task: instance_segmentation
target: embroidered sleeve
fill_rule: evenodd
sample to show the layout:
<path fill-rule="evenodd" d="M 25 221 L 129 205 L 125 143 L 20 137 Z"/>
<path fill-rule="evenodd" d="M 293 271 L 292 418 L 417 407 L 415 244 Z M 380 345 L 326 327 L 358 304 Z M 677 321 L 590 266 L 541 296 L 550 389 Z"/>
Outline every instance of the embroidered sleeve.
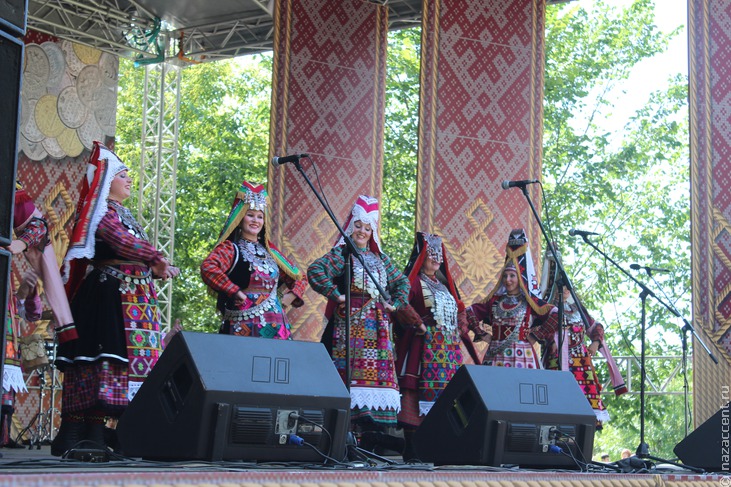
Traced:
<path fill-rule="evenodd" d="M 141 261 L 150 264 L 154 264 L 160 261 L 164 256 L 148 242 L 142 239 L 136 237 L 129 233 L 124 225 L 120 221 L 116 211 L 111 209 L 103 216 L 96 233 L 96 238 L 100 239 L 107 243 L 116 253 L 126 259 Z"/>
<path fill-rule="evenodd" d="M 471 315 L 478 321 L 488 323 L 486 324 L 491 325 L 492 321 L 492 317 L 491 310 L 492 309 L 491 302 L 479 302 L 481 303 L 476 303 L 469 307 L 469 311 L 468 316 Z"/>
<path fill-rule="evenodd" d="M 486 331 L 481 325 L 481 320 L 478 319 L 472 306 L 468 308 L 458 314 L 458 323 L 462 334 L 466 335 L 468 330 L 474 331 L 474 336 L 473 342 L 485 341 L 488 336 L 492 336 L 492 327 L 488 327 Z"/>
<path fill-rule="evenodd" d="M 408 298 L 410 290 L 410 283 L 407 277 L 398 269 L 395 266 L 387 255 L 381 253 L 381 258 L 387 273 L 388 285 L 388 290 L 391 295 L 392 304 L 394 308 L 398 309 L 408 304 Z"/>
<path fill-rule="evenodd" d="M 595 321 L 587 314 L 587 317 L 590 323 L 590 327 L 587 333 L 591 341 L 600 341 L 604 340 L 604 327 L 602 323 Z"/>
<path fill-rule="evenodd" d="M 335 278 L 343 274 L 345 261 L 342 256 L 342 251 L 340 247 L 331 249 L 328 253 L 314 261 L 309 267 L 307 271 L 307 278 L 310 285 L 316 292 L 332 300 L 336 300 L 340 294 L 335 283 Z"/>
<path fill-rule="evenodd" d="M 233 266 L 236 254 L 236 250 L 234 244 L 229 241 L 223 241 L 215 247 L 211 253 L 205 258 L 200 267 L 201 276 L 204 283 L 217 292 L 222 292 L 231 297 L 241 289 L 229 279 L 227 273 Z"/>
<path fill-rule="evenodd" d="M 545 341 L 552 338 L 554 334 L 558 331 L 558 319 L 557 310 L 555 307 L 549 312 L 542 316 L 538 314 L 530 308 L 532 314 L 535 319 L 531 325 L 530 331 L 537 340 L 541 341 Z"/>
<path fill-rule="evenodd" d="M 280 282 L 282 282 L 280 288 L 283 294 L 287 292 L 291 292 L 297 297 L 292 303 L 292 307 L 301 307 L 304 303 L 303 297 L 307 287 L 307 280 L 303 278 L 295 280 L 286 274 L 281 273 L 280 276 Z"/>
<path fill-rule="evenodd" d="M 41 218 L 33 217 L 27 224 L 17 238 L 25 243 L 27 248 L 39 246 L 45 239 L 48 232 L 47 222 Z"/>
<path fill-rule="evenodd" d="M 408 327 L 414 328 L 418 328 L 423 322 L 422 318 L 414 308 L 414 307 L 409 304 L 398 309 L 395 313 L 396 320 L 401 324 Z"/>

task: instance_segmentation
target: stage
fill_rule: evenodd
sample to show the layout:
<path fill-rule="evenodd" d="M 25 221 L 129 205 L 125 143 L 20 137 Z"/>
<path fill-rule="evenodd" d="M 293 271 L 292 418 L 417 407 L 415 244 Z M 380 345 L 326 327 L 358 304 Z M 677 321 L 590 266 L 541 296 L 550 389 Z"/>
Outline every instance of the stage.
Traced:
<path fill-rule="evenodd" d="M 596 470 L 591 472 L 497 468 L 481 466 L 436 466 L 429 464 L 402 464 L 397 457 L 387 457 L 387 461 L 355 462 L 337 467 L 333 466 L 278 463 L 258 464 L 243 462 L 154 462 L 137 459 L 114 459 L 108 462 L 96 463 L 51 457 L 49 446 L 42 446 L 40 450 L 14 449 L 1 449 L 3 457 L 0 461 L 0 486 L 19 487 L 64 485 L 73 486 L 203 486 L 290 487 L 296 485 L 312 487 L 477 487 L 489 485 L 530 487 L 571 486 L 624 486 L 628 487 L 701 486 L 725 487 L 731 484 L 731 477 L 711 474 L 694 474 L 686 470 L 655 468 L 645 473 L 619 473 L 596 466 Z"/>

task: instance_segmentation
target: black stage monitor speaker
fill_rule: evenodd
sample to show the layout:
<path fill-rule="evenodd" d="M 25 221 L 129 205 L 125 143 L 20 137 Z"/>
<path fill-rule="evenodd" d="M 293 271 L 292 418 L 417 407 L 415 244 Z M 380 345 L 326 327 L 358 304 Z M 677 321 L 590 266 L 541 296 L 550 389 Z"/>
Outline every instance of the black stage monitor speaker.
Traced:
<path fill-rule="evenodd" d="M 518 465 L 528 467 L 579 468 L 579 464 L 590 461 L 593 447 L 596 416 L 571 373 L 567 372 L 474 365 L 464 365 L 459 369 L 440 396 L 414 435 L 414 445 L 418 459 L 437 464 L 474 465 Z"/>
<path fill-rule="evenodd" d="M 205 460 L 290 461 L 323 463 L 325 459 L 320 452 L 341 461 L 345 455 L 345 442 L 349 427 L 350 396 L 323 345 L 319 343 L 275 340 L 189 332 L 179 332 L 171 341 L 120 419 L 117 430 L 124 455 L 154 459 Z"/>
<path fill-rule="evenodd" d="M 728 472 L 730 463 L 729 448 L 731 425 L 731 402 L 728 403 L 676 445 L 673 451 L 684 464 L 691 466 L 698 467 L 711 472 Z"/>

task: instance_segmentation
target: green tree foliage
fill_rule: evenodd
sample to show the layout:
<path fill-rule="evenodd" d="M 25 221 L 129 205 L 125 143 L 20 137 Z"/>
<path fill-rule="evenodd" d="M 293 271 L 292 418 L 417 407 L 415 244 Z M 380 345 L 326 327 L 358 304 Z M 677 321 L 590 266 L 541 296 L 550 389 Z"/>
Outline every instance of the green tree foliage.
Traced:
<path fill-rule="evenodd" d="M 669 80 L 667 88 L 654 93 L 620 130 L 608 129 L 604 119 L 611 117 L 614 106 L 624 102 L 616 89 L 638 62 L 666 49 L 668 41 L 679 32 L 660 33 L 654 23 L 654 6 L 652 0 L 638 0 L 622 11 L 599 0 L 590 14 L 579 3 L 550 7 L 547 15 L 545 109 L 543 174 L 546 192 L 544 219 L 552 227 L 568 272 L 584 302 L 596 319 L 603 322 L 614 355 L 641 355 L 639 287 L 581 239 L 568 237 L 568 228 L 577 227 L 602 234 L 594 240 L 600 249 L 626 269 L 634 262 L 672 269 L 672 273 L 650 280 L 646 274 L 635 274 L 662 298 L 678 307 L 681 315 L 690 318 L 689 171 L 687 107 L 687 80 L 679 75 Z M 683 396 L 646 395 L 645 438 L 653 455 L 672 458 L 672 448 L 684 436 Z M 612 420 L 597 437 L 595 451 L 608 451 L 615 460 L 622 448 L 636 449 L 640 440 L 639 396 L 605 397 Z M 679 355 L 680 322 L 652 298 L 647 299 L 647 355 Z M 661 361 L 648 364 L 648 378 L 655 383 L 669 376 L 677 362 Z M 679 378 L 669 385 L 670 390 L 683 390 Z M 638 389 L 639 370 L 635 367 L 633 389 Z M 597 371 L 606 378 L 605 368 Z"/>
<path fill-rule="evenodd" d="M 208 294 L 199 274 L 200 263 L 213 248 L 242 179 L 265 183 L 267 162 L 271 87 L 271 56 L 257 55 L 243 60 L 202 64 L 185 68 L 182 75 L 176 201 L 175 262 L 182 270 L 175 282 L 173 294 L 173 319 L 181 319 L 185 328 L 213 332 L 218 326 L 214 299 Z M 120 156 L 129 161 L 138 161 L 141 132 L 142 97 L 144 68 L 135 68 L 128 61 L 120 65 L 120 93 L 117 140 Z"/>
<path fill-rule="evenodd" d="M 401 269 L 405 266 L 413 246 L 414 235 L 416 196 L 416 167 L 418 139 L 419 83 L 420 44 L 421 29 L 415 28 L 390 33 L 388 46 L 385 130 L 381 237 L 387 253 Z"/>

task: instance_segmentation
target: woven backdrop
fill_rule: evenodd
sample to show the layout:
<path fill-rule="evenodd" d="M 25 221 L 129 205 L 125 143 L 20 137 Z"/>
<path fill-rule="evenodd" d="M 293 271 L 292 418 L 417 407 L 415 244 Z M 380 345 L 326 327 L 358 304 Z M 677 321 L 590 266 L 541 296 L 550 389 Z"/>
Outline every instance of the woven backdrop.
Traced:
<path fill-rule="evenodd" d="M 731 259 L 731 79 L 729 71 L 731 64 L 731 0 L 689 0 L 690 107 L 691 137 L 691 228 L 693 319 L 696 330 L 719 360 L 719 365 L 714 364 L 703 348 L 694 340 L 693 356 L 694 418 L 697 427 L 731 399 Z"/>
<path fill-rule="evenodd" d="M 437 0 L 425 2 L 422 37 L 421 83 L 418 181 L 416 227 L 420 230 L 441 234 L 452 259 L 452 269 L 464 301 L 468 304 L 485 296 L 495 283 L 496 275 L 503 263 L 508 234 L 512 228 L 525 228 L 530 240 L 534 259 L 539 256 L 541 232 L 520 189 L 502 190 L 501 181 L 540 178 L 541 162 L 545 2 L 532 0 L 510 0 L 495 2 L 476 0 Z M 531 198 L 540 212 L 539 193 L 536 185 L 530 187 Z"/>
<path fill-rule="evenodd" d="M 276 0 L 274 13 L 275 19 L 273 94 L 271 113 L 270 156 L 308 152 L 317 165 L 319 180 L 336 216 L 341 224 L 359 193 L 380 197 L 382 176 L 386 50 L 387 40 L 387 9 L 361 0 Z M 335 242 L 337 230 L 299 173 L 290 165 L 269 168 L 268 189 L 272 202 L 272 240 L 305 271 L 308 264 L 329 250 Z M 321 335 L 325 300 L 309 289 L 306 298 L 307 305 L 290 313 L 291 322 L 298 323 L 295 339 L 317 341 Z M 314 181 L 315 174 L 309 161 L 303 161 L 309 177 Z"/>

